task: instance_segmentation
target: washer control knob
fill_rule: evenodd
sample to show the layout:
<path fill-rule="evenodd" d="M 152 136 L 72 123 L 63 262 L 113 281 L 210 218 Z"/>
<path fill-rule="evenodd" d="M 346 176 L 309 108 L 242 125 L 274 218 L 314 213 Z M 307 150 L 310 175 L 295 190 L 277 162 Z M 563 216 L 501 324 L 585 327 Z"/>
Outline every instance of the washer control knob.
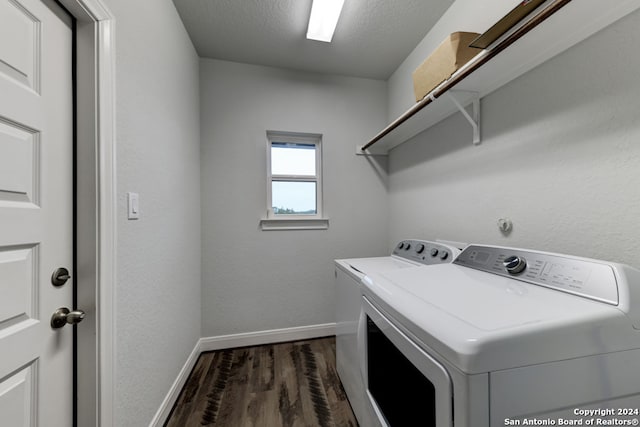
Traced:
<path fill-rule="evenodd" d="M 404 242 L 400 242 L 398 245 L 398 249 L 403 249 L 404 247 Z"/>
<path fill-rule="evenodd" d="M 425 248 L 424 244 L 418 244 L 416 247 L 416 253 L 420 254 L 424 252 Z"/>
<path fill-rule="evenodd" d="M 504 259 L 503 264 L 506 270 L 510 274 L 516 274 L 520 273 L 525 269 L 527 264 L 525 259 L 521 257 L 513 255 L 515 256 L 510 256 Z"/>
<path fill-rule="evenodd" d="M 440 259 L 444 261 L 445 260 L 447 259 L 449 254 L 447 253 L 449 252 L 443 251 L 440 255 Z"/>
<path fill-rule="evenodd" d="M 432 257 L 436 257 L 438 254 L 439 253 L 438 249 L 434 248 L 432 248 L 430 252 L 430 254 Z"/>
<path fill-rule="evenodd" d="M 407 242 L 405 245 L 404 249 L 408 251 L 411 247 L 411 244 Z"/>

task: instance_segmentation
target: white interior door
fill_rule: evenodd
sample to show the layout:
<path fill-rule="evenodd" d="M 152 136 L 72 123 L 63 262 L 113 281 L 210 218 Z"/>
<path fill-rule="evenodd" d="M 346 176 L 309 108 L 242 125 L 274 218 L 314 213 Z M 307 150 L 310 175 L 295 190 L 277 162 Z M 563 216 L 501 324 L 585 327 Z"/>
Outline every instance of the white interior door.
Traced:
<path fill-rule="evenodd" d="M 52 314 L 58 307 L 72 307 L 73 278 L 58 288 L 52 284 L 52 273 L 60 266 L 73 272 L 73 208 L 72 19 L 51 0 L 0 0 L 0 424 L 8 426 L 71 426 L 73 417 L 72 342 L 73 328 L 69 326 L 54 330 L 50 324 Z"/>

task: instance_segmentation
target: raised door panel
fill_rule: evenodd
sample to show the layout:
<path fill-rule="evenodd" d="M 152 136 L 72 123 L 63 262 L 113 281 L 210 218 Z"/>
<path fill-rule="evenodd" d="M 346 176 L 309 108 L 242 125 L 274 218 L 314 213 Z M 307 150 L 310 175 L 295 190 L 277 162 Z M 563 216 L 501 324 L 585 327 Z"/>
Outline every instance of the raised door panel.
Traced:
<path fill-rule="evenodd" d="M 37 272 L 36 268 L 37 262 L 37 247 L 20 247 L 16 248 L 0 248 L 0 282 L 0 316 L 0 331 L 10 326 L 33 317 L 36 312 L 35 308 L 36 284 Z"/>
<path fill-rule="evenodd" d="M 37 205 L 37 186 L 39 182 L 38 171 L 39 155 L 39 133 L 35 131 L 9 121 L 0 117 L 0 206 L 7 201 L 29 202 Z"/>
<path fill-rule="evenodd" d="M 0 74 L 12 79 L 33 90 L 39 92 L 40 81 L 39 76 L 40 72 L 40 22 L 21 4 L 13 0 L 0 1 Z"/>
<path fill-rule="evenodd" d="M 0 412 L 3 425 L 14 427 L 33 427 L 37 425 L 36 392 L 36 374 L 37 362 L 33 362 L 6 377 L 0 380 Z"/>

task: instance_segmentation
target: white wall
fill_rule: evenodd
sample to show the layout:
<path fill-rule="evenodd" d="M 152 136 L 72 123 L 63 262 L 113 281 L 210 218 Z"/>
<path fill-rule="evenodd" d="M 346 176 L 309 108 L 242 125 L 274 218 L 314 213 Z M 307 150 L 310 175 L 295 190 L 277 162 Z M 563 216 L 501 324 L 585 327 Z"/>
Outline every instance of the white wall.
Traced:
<path fill-rule="evenodd" d="M 455 240 L 515 246 L 560 252 L 617 261 L 640 267 L 640 103 L 640 86 L 636 78 L 640 73 L 640 57 L 635 53 L 640 42 L 640 13 L 636 12 L 482 99 L 482 145 L 475 147 L 471 145 L 471 129 L 459 113 L 393 150 L 390 157 L 390 245 L 403 236 L 436 236 Z M 501 235 L 496 225 L 497 218 L 510 217 L 514 224 L 513 232 L 508 238 Z"/>
<path fill-rule="evenodd" d="M 118 239 L 117 254 L 118 270 L 116 294 L 116 364 L 115 425 L 120 427 L 148 425 L 200 336 L 200 215 L 198 58 L 171 0 L 104 0 L 116 19 L 116 92 L 118 208 Z M 141 219 L 136 221 L 126 220 L 126 191 L 140 193 Z"/>
<path fill-rule="evenodd" d="M 380 81 L 319 75 L 201 58 L 201 86 L 203 277 L 202 301 L 203 337 L 335 322 L 333 258 L 383 255 L 386 251 L 388 215 L 385 173 L 369 159 L 355 155 L 355 147 L 384 125 L 386 118 L 386 84 Z M 324 209 L 331 222 L 328 230 L 289 231 L 260 231 L 258 220 L 266 215 L 266 130 L 320 133 L 323 137 Z"/>

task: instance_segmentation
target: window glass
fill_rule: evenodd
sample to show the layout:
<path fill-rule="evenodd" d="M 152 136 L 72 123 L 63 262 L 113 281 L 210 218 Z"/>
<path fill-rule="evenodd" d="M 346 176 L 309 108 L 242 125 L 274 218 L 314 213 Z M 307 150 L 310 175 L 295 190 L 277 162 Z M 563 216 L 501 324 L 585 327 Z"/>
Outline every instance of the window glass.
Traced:
<path fill-rule="evenodd" d="M 287 143 L 273 142 L 271 150 L 271 171 L 272 175 L 303 175 L 314 176 L 316 173 L 316 148 L 315 144 Z"/>
<path fill-rule="evenodd" d="M 285 181 L 272 181 L 272 205 L 273 213 L 279 215 L 313 215 L 317 214 L 316 199 L 316 182 Z"/>
<path fill-rule="evenodd" d="M 322 217 L 322 181 L 321 172 L 322 150 L 321 146 L 322 136 L 317 134 L 267 131 L 268 151 L 267 177 L 268 181 L 267 194 L 267 215 L 269 219 L 284 219 L 288 220 L 303 219 L 318 219 Z"/>

